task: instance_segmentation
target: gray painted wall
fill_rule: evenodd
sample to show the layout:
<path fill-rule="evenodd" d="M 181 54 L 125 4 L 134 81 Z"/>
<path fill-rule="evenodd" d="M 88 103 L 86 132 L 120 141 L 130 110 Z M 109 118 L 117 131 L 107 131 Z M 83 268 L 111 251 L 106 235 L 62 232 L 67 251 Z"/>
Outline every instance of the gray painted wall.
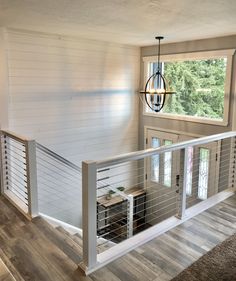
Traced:
<path fill-rule="evenodd" d="M 168 131 L 174 130 L 175 131 L 196 135 L 209 135 L 219 133 L 236 129 L 236 95 L 235 91 L 236 83 L 236 59 L 234 55 L 233 61 L 231 90 L 230 99 L 229 121 L 228 126 L 213 125 L 197 123 L 193 122 L 185 121 L 174 120 L 162 118 L 146 116 L 143 115 L 142 104 L 140 102 L 140 114 L 139 131 L 140 149 L 144 148 L 144 126 L 156 127 Z M 205 51 L 227 49 L 236 49 L 236 36 L 228 36 L 226 37 L 222 37 L 210 39 L 199 40 L 168 44 L 163 44 L 161 47 L 161 54 L 172 54 L 187 53 L 201 51 Z M 149 46 L 141 48 L 141 55 L 140 88 L 142 88 L 143 82 L 143 64 L 142 57 L 147 56 L 151 56 L 156 55 L 156 46 Z"/>

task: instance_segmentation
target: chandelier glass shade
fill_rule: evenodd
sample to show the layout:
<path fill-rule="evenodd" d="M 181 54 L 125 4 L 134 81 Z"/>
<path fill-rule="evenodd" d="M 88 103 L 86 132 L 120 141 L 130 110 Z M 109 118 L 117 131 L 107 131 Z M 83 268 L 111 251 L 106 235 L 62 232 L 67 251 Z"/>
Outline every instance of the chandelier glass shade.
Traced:
<path fill-rule="evenodd" d="M 158 47 L 157 64 L 157 68 L 154 72 L 148 79 L 145 85 L 144 91 L 140 91 L 140 93 L 144 95 L 145 102 L 152 111 L 157 112 L 161 111 L 165 103 L 167 95 L 174 94 L 174 92 L 169 90 L 169 86 L 168 83 L 162 73 L 161 65 L 160 60 L 160 41 L 165 37 L 159 36 L 158 36 L 154 38 L 158 40 Z"/>

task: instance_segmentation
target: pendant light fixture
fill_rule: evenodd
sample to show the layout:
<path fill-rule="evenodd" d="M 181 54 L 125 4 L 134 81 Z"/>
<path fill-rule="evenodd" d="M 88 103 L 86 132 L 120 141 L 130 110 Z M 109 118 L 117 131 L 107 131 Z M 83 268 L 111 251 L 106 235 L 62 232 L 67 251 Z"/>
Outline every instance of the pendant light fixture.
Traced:
<path fill-rule="evenodd" d="M 154 73 L 148 79 L 145 85 L 144 91 L 140 91 L 140 93 L 144 95 L 145 101 L 148 106 L 152 111 L 156 112 L 160 112 L 164 105 L 166 100 L 166 95 L 174 94 L 174 92 L 169 90 L 169 87 L 167 82 L 162 73 L 162 65 L 160 61 L 160 41 L 165 38 L 162 36 L 158 36 L 154 38 L 159 41 L 158 42 L 157 48 L 158 46 L 157 55 L 157 68 Z"/>

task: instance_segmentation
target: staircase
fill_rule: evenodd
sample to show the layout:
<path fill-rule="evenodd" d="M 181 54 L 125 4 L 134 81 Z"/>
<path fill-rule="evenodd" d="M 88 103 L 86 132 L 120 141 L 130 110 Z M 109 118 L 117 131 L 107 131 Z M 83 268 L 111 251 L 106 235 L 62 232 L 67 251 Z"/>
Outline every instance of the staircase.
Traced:
<path fill-rule="evenodd" d="M 16 279 L 21 281 L 26 280 L 34 281 L 35 280 L 45 281 L 56 280 L 58 281 L 65 280 L 72 274 L 79 277 L 82 273 L 77 270 L 79 264 L 82 260 L 82 239 L 76 234 L 72 235 L 61 227 L 60 226 L 55 228 L 42 218 L 38 217 L 30 221 L 26 219 L 23 215 L 4 198 L 0 196 L 0 207 L 1 211 L 0 216 L 0 257 L 7 266 Z M 71 280 L 80 280 L 79 278 L 73 279 Z"/>
<path fill-rule="evenodd" d="M 56 153 L 34 141 L 7 131 L 0 130 L 0 164 L 1 192 L 2 196 L 0 207 L 0 255 L 9 268 L 13 268 L 10 272 L 17 271 L 13 276 L 19 275 L 19 280 L 46 280 L 71 280 L 71 274 L 79 274 L 78 265 L 86 275 L 90 274 L 156 237 L 181 224 L 205 210 L 234 195 L 235 187 L 236 132 L 228 132 L 174 144 L 121 155 L 99 161 L 82 161 L 82 169 Z M 153 171 L 150 160 L 165 154 L 176 155 L 175 166 L 169 158 L 165 161 L 170 167 L 171 186 L 164 186 L 164 181 L 152 183 L 151 176 Z M 54 227 L 43 218 L 50 218 L 83 230 L 83 248 L 81 238 L 58 226 Z M 112 210 L 107 211 L 107 205 L 98 200 L 111 192 L 117 193 L 116 202 Z M 129 192 L 134 188 L 138 189 L 142 194 L 139 202 L 132 193 L 127 194 L 118 188 L 126 186 Z M 117 207 L 117 202 L 127 202 L 122 218 L 116 215 L 121 211 Z M 141 231 L 136 235 L 136 231 L 140 217 L 144 221 Z M 99 234 L 96 228 L 99 224 L 107 229 L 106 233 Z M 219 177 L 211 177 L 213 169 L 219 171 Z M 178 175 L 172 174 L 172 167 L 178 166 Z M 125 237 L 119 244 L 116 238 L 120 236 Z M 162 170 L 159 179 L 164 179 L 165 174 Z M 204 197 L 198 194 L 204 188 Z M 189 179 L 190 179 L 191 192 L 188 187 Z M 214 147 L 215 151 L 211 151 L 210 147 Z M 206 152 L 204 158 L 201 151 Z M 146 168 L 144 163 L 149 163 Z"/>

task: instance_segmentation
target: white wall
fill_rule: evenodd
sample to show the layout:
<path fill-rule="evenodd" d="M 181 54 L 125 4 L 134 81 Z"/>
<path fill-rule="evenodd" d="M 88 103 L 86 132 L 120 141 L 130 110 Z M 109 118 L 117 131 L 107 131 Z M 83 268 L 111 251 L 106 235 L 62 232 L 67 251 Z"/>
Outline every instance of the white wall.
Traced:
<path fill-rule="evenodd" d="M 80 165 L 81 161 L 87 159 L 98 159 L 121 153 L 136 150 L 138 146 L 138 97 L 137 93 L 139 82 L 140 48 L 97 41 L 63 37 L 54 35 L 7 30 L 7 50 L 9 74 L 9 94 L 10 98 L 9 111 L 9 128 L 14 131 L 33 138 L 74 162 Z"/>

